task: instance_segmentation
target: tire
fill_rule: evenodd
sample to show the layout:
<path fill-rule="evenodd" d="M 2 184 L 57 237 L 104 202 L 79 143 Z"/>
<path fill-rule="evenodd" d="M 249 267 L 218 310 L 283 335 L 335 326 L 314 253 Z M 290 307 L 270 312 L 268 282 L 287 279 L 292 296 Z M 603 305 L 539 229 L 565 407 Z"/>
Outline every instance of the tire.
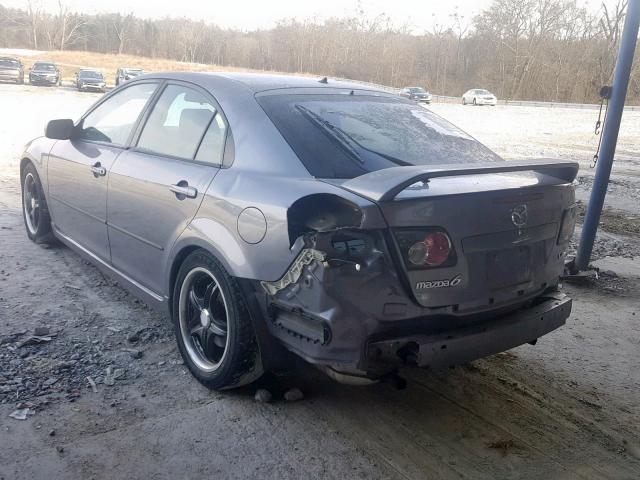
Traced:
<path fill-rule="evenodd" d="M 33 164 L 28 163 L 24 170 L 21 178 L 22 188 L 22 207 L 23 217 L 28 238 L 36 243 L 50 243 L 53 239 L 51 227 L 51 220 L 42 185 L 36 170 Z"/>
<path fill-rule="evenodd" d="M 475 97 L 473 100 L 473 105 L 476 106 L 477 106 L 477 102 Z"/>
<path fill-rule="evenodd" d="M 258 343 L 244 296 L 236 280 L 230 276 L 216 258 L 204 250 L 196 250 L 185 259 L 178 272 L 173 293 L 172 312 L 172 319 L 178 347 L 186 365 L 197 380 L 209 389 L 220 390 L 242 386 L 259 378 L 263 373 Z"/>
<path fill-rule="evenodd" d="M 466 99 L 463 97 L 462 99 L 462 103 L 463 107 L 465 105 L 467 105 Z"/>

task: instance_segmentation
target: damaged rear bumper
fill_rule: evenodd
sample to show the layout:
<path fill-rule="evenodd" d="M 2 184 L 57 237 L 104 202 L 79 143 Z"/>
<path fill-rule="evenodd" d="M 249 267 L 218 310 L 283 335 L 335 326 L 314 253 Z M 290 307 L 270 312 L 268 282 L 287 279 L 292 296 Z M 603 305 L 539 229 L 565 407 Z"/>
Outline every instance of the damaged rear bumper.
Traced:
<path fill-rule="evenodd" d="M 421 367 L 445 367 L 462 364 L 510 349 L 528 342 L 533 342 L 542 336 L 564 325 L 571 312 L 572 300 L 562 293 L 552 293 L 540 297 L 540 302 L 533 306 L 494 320 L 487 321 L 480 324 L 432 335 L 413 335 L 373 342 L 368 345 L 367 353 L 368 359 L 377 361 L 414 363 Z"/>

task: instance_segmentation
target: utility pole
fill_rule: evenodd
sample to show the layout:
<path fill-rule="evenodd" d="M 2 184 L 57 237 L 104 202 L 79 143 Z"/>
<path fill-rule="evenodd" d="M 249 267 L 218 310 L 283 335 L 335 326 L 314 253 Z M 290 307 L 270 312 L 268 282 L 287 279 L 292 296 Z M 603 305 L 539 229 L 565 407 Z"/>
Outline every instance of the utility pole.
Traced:
<path fill-rule="evenodd" d="M 617 61 L 615 67 L 611 98 L 608 105 L 607 119 L 602 134 L 602 142 L 597 164 L 596 174 L 582 230 L 581 238 L 575 263 L 576 270 L 585 271 L 588 267 L 610 177 L 627 90 L 638 37 L 640 18 L 640 0 L 629 0 L 626 15 Z"/>

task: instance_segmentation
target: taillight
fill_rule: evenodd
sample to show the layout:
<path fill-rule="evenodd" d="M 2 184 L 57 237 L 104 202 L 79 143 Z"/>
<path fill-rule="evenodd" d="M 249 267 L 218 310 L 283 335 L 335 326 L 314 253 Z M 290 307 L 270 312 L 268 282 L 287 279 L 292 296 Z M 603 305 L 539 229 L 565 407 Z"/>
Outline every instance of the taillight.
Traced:
<path fill-rule="evenodd" d="M 407 268 L 412 269 L 434 268 L 444 266 L 450 266 L 456 264 L 456 255 L 450 238 L 447 233 L 439 229 L 423 230 L 405 229 L 399 229 L 394 232 L 399 247 Z"/>

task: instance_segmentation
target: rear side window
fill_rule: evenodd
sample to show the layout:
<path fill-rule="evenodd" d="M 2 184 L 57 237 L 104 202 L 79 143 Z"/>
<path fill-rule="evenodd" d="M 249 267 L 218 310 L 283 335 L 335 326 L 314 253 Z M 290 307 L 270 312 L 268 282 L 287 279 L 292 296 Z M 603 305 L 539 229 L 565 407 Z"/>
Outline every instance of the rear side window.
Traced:
<path fill-rule="evenodd" d="M 206 131 L 217 112 L 215 108 L 203 94 L 190 88 L 179 85 L 169 85 L 165 89 L 153 109 L 143 129 L 138 142 L 138 148 L 159 154 L 187 159 L 193 159 Z"/>
<path fill-rule="evenodd" d="M 79 137 L 86 140 L 104 142 L 120 146 L 125 145 L 142 111 L 157 87 L 156 83 L 145 83 L 128 87 L 116 93 L 87 115 L 83 120 Z"/>
<path fill-rule="evenodd" d="M 223 160 L 224 150 L 226 138 L 226 125 L 220 114 L 216 112 L 215 116 L 211 122 L 199 148 L 195 159 L 198 161 L 217 165 L 221 165 Z"/>
<path fill-rule="evenodd" d="M 377 170 L 398 166 L 471 163 L 501 161 L 500 157 L 468 135 L 437 115 L 421 106 L 397 97 L 380 97 L 369 95 L 352 95 L 320 94 L 288 95 L 273 94 L 258 96 L 257 100 L 311 174 L 318 178 L 336 178 L 349 179 Z"/>

